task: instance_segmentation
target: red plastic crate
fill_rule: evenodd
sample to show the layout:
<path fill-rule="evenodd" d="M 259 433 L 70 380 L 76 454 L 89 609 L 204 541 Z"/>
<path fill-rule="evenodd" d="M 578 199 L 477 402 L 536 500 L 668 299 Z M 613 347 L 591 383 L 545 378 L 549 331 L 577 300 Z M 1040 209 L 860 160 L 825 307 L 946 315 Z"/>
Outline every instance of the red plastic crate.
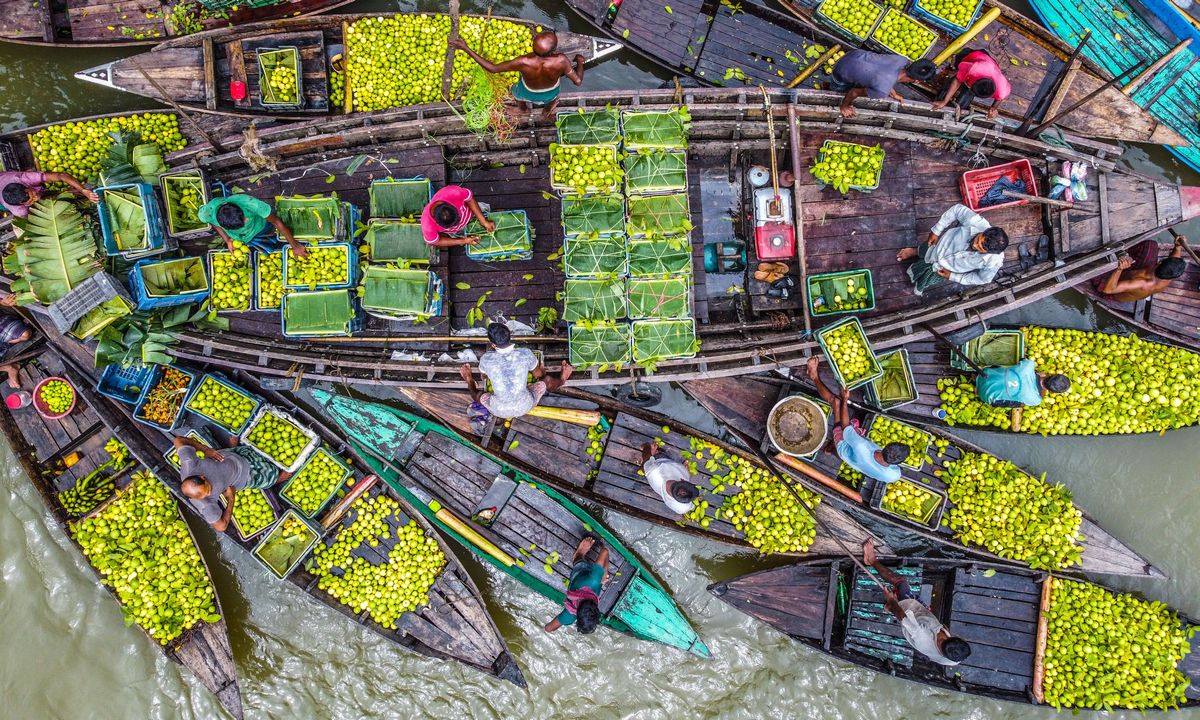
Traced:
<path fill-rule="evenodd" d="M 1006 176 L 1013 180 L 1022 179 L 1026 187 L 1026 194 L 1038 195 L 1036 180 L 1030 161 L 1026 159 L 1020 159 L 1006 164 L 965 172 L 960 179 L 960 188 L 964 203 L 971 209 L 978 212 L 984 212 L 1006 207 L 1025 204 L 1027 200 L 1020 199 L 981 208 L 977 204 L 999 178 Z"/>

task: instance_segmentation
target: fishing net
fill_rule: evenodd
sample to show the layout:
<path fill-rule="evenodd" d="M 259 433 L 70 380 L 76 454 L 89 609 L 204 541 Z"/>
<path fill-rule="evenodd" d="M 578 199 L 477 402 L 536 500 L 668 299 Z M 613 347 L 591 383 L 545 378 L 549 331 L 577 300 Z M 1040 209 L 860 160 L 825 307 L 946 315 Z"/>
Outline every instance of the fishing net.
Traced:
<path fill-rule="evenodd" d="M 624 276 L 628 270 L 625 237 L 618 235 L 593 236 L 569 236 L 564 241 L 564 273 L 571 278 L 594 278 Z"/>
<path fill-rule="evenodd" d="M 472 219 L 465 231 L 467 235 L 479 235 L 478 244 L 466 246 L 466 256 L 476 260 L 520 260 L 532 257 L 532 234 L 525 211 L 520 210 L 490 212 L 487 218 L 495 224 L 493 231 L 487 233 L 477 219 Z"/>
<path fill-rule="evenodd" d="M 614 144 L 620 141 L 621 135 L 619 114 L 617 110 L 612 108 L 597 111 L 587 112 L 581 108 L 574 112 L 562 112 L 555 118 L 559 142 L 566 144 Z"/>
<path fill-rule="evenodd" d="M 691 227 L 688 198 L 686 192 L 677 194 L 650 196 L 629 196 L 628 201 L 628 231 L 631 236 L 642 235 L 649 237 L 656 237 L 689 232 Z"/>
<path fill-rule="evenodd" d="M 426 264 L 435 261 L 437 248 L 425 242 L 421 228 L 418 223 L 399 220 L 388 220 L 372 219 L 368 223 L 365 237 L 372 261 L 383 263 L 403 261 L 410 263 Z"/>
<path fill-rule="evenodd" d="M 686 148 L 691 122 L 690 114 L 685 106 L 666 112 L 649 112 L 625 111 L 622 118 L 624 143 L 627 150 L 636 150 L 647 148 Z"/>
<path fill-rule="evenodd" d="M 637 277 L 658 276 L 666 274 L 690 274 L 692 270 L 691 244 L 688 235 L 673 235 L 666 237 L 643 238 L 631 240 L 629 247 L 629 272 L 631 276 Z"/>
<path fill-rule="evenodd" d="M 371 265 L 364 271 L 362 304 L 364 309 L 398 317 L 428 317 L 432 312 L 431 296 L 433 285 L 431 272 L 424 270 L 391 268 L 383 266 Z"/>
<path fill-rule="evenodd" d="M 569 279 L 564 282 L 563 298 L 564 308 L 562 319 L 567 322 L 586 321 L 610 321 L 626 317 L 626 296 L 624 279 L 616 278 L 609 279 Z"/>
<path fill-rule="evenodd" d="M 625 208 L 624 199 L 617 195 L 581 196 L 567 195 L 562 198 L 562 227 L 565 235 L 607 234 L 625 232 Z"/>
<path fill-rule="evenodd" d="M 683 190 L 687 189 L 687 164 L 686 153 L 677 151 L 649 150 L 627 155 L 624 162 L 625 168 L 627 192 L 633 194 Z"/>
<path fill-rule="evenodd" d="M 516 128 L 516 123 L 506 109 L 506 103 L 511 97 L 510 82 L 502 76 L 490 74 L 477 65 L 471 72 L 462 101 L 463 120 L 466 126 L 476 134 L 490 136 L 499 142 L 504 142 L 511 137 Z"/>
<path fill-rule="evenodd" d="M 284 334 L 288 336 L 316 336 L 349 335 L 350 325 L 355 316 L 349 290 L 327 290 L 311 292 L 295 292 L 284 296 L 282 304 L 283 308 L 283 324 Z"/>
<path fill-rule="evenodd" d="M 375 218 L 402 219 L 400 218 L 418 218 L 432 198 L 431 180 L 424 178 L 400 179 L 386 178 L 372 181 L 368 189 L 370 217 Z"/>
<path fill-rule="evenodd" d="M 645 365 L 654 363 L 663 359 L 693 357 L 699 349 L 701 341 L 696 337 L 694 320 L 689 319 L 680 320 L 639 320 L 632 323 L 633 358 L 636 363 Z"/>
<path fill-rule="evenodd" d="M 690 316 L 690 278 L 686 276 L 667 276 L 658 278 L 630 278 L 628 282 L 628 292 L 629 316 L 634 319 L 649 318 L 681 318 Z"/>
<path fill-rule="evenodd" d="M 311 240 L 319 242 L 338 238 L 342 207 L 335 196 L 314 195 L 304 196 L 276 197 L 275 213 L 292 232 L 297 240 Z"/>
<path fill-rule="evenodd" d="M 569 328 L 569 362 L 578 368 L 612 365 L 621 365 L 629 362 L 632 354 L 630 325 L 626 323 L 602 323 L 593 325 L 575 324 Z"/>

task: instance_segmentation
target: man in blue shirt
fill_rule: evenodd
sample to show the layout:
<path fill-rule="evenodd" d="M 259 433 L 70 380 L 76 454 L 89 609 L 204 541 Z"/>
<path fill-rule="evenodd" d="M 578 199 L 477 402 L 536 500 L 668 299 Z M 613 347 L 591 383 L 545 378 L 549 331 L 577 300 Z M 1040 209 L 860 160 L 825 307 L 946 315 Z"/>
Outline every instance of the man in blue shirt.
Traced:
<path fill-rule="evenodd" d="M 1047 392 L 1059 393 L 1069 391 L 1072 382 L 1065 375 L 1037 373 L 1034 361 L 1030 359 L 1025 359 L 1013 366 L 999 366 L 983 368 L 978 374 L 975 382 L 977 394 L 983 403 L 995 407 L 1008 408 L 1039 406 Z"/>
<path fill-rule="evenodd" d="M 901 471 L 898 464 L 908 458 L 911 449 L 905 443 L 893 442 L 882 448 L 864 435 L 857 419 L 851 420 L 849 416 L 849 390 L 843 387 L 839 396 L 835 396 L 821 380 L 817 370 L 820 360 L 816 356 L 808 358 L 807 373 L 822 400 L 832 406 L 835 424 L 833 438 L 839 458 L 848 465 L 866 476 L 883 483 L 893 482 L 901 478 Z"/>

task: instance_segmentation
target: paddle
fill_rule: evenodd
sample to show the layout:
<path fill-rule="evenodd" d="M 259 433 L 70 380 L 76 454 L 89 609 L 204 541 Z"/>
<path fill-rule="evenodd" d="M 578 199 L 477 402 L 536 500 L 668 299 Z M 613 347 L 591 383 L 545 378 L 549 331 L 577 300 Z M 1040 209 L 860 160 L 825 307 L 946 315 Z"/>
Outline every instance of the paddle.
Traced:
<path fill-rule="evenodd" d="M 1200 258 L 1192 247 L 1185 241 L 1182 246 L 1191 259 L 1198 265 L 1200 265 Z M 1181 234 L 1177 232 L 1174 228 L 1169 228 L 1168 231 L 1174 239 L 1180 238 Z"/>

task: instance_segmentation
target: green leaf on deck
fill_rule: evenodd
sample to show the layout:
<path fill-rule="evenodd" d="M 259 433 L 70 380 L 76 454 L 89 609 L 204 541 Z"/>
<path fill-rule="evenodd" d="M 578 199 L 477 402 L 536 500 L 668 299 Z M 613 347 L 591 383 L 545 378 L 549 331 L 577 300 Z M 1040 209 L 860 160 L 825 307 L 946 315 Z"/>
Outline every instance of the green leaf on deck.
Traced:
<path fill-rule="evenodd" d="M 526 166 L 525 164 L 521 164 L 520 166 L 519 164 L 519 173 L 521 174 L 525 174 L 526 172 Z"/>
<path fill-rule="evenodd" d="M 535 275 L 531 273 L 527 273 L 522 276 L 522 279 L 526 281 L 534 279 Z"/>
<path fill-rule="evenodd" d="M 1112 15 L 1116 20 L 1121 21 L 1126 20 L 1129 16 L 1129 14 L 1120 10 L 1114 8 L 1112 11 Z"/>
<path fill-rule="evenodd" d="M 996 570 L 994 569 L 987 569 L 983 574 L 984 577 L 992 577 L 996 574 Z"/>
<path fill-rule="evenodd" d="M 514 308 L 519 307 L 525 304 L 529 300 L 526 298 L 519 298 L 514 303 Z"/>
<path fill-rule="evenodd" d="M 622 37 L 626 39 L 630 36 L 630 31 L 627 27 L 622 33 Z"/>
<path fill-rule="evenodd" d="M 520 443 L 516 440 L 515 440 L 510 443 L 508 450 L 512 450 L 518 447 Z"/>
<path fill-rule="evenodd" d="M 465 282 L 457 282 L 455 288 L 461 290 L 469 290 L 471 287 L 471 285 Z"/>
<path fill-rule="evenodd" d="M 669 14 L 673 14 L 673 9 L 668 5 L 664 5 L 664 7 L 665 11 Z"/>
<path fill-rule="evenodd" d="M 326 184 L 331 184 L 335 182 L 336 180 L 336 176 L 334 175 L 330 175 L 325 180 Z"/>

